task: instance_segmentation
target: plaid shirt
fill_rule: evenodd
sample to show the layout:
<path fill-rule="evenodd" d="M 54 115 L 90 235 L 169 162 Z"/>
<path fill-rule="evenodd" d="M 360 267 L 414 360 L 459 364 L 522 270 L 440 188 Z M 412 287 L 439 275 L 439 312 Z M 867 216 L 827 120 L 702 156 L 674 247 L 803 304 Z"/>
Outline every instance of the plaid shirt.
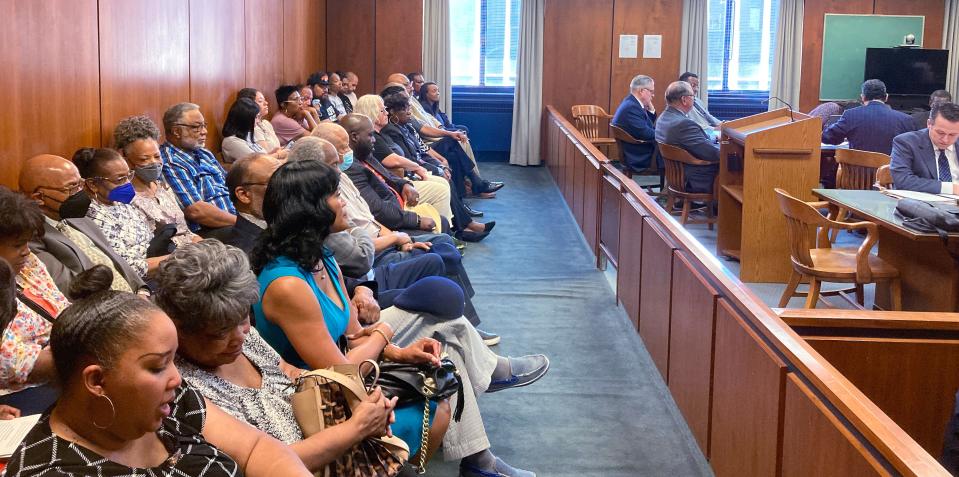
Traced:
<path fill-rule="evenodd" d="M 163 176 L 176 196 L 181 206 L 185 208 L 197 202 L 207 202 L 229 213 L 236 215 L 236 210 L 229 197 L 229 192 L 225 183 L 225 172 L 216 159 L 212 152 L 203 148 L 197 149 L 191 154 L 180 149 L 167 142 L 160 147 L 161 156 L 163 161 Z M 190 222 L 191 230 L 196 231 L 200 229 L 200 225 Z"/>

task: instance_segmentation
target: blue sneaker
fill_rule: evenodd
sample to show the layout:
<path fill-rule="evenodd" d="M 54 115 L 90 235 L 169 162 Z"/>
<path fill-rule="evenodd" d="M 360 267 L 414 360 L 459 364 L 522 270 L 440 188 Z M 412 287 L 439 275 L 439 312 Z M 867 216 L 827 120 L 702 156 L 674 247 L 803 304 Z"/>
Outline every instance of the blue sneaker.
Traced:
<path fill-rule="evenodd" d="M 513 468 L 496 456 L 495 460 L 494 469 L 490 470 L 485 470 L 477 468 L 469 464 L 461 463 L 460 470 L 460 477 L 536 477 L 535 473 L 529 471 Z"/>
<path fill-rule="evenodd" d="M 541 354 L 524 356 L 517 359 L 510 359 L 511 371 L 510 377 L 506 379 L 492 380 L 486 392 L 489 393 L 500 391 L 505 389 L 521 387 L 529 385 L 535 382 L 544 376 L 549 369 L 550 363 L 547 357 Z M 520 369 L 516 369 L 520 366 L 514 366 L 514 363 L 525 365 Z"/>

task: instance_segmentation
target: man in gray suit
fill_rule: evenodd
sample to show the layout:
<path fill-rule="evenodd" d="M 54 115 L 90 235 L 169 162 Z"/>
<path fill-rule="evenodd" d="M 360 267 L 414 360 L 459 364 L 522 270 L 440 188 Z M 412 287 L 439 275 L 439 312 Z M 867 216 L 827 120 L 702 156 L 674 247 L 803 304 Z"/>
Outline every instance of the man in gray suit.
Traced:
<path fill-rule="evenodd" d="M 704 131 L 710 132 L 720 125 L 721 121 L 711 115 L 698 97 L 700 84 L 700 80 L 697 74 L 690 72 L 684 72 L 677 80 L 689 83 L 692 88 L 694 96 L 693 99 L 693 106 L 688 115 L 688 117 L 702 127 Z"/>
<path fill-rule="evenodd" d="M 52 155 L 40 155 L 29 159 L 23 164 L 19 178 L 19 186 L 21 193 L 36 201 L 45 215 L 44 236 L 31 242 L 29 247 L 45 265 L 58 287 L 64 294 L 68 293 L 70 283 L 77 274 L 98 264 L 105 265 L 114 272 L 113 289 L 147 294 L 148 290 L 140 276 L 121 258 L 116 255 L 95 223 L 84 216 L 91 200 L 82 189 L 83 181 L 76 167 L 69 161 L 61 157 Z"/>
<path fill-rule="evenodd" d="M 894 138 L 890 167 L 895 187 L 899 189 L 939 194 L 959 194 L 959 162 L 957 162 L 957 139 L 959 139 L 959 105 L 947 102 L 934 106 L 927 124 L 927 128 L 898 135 Z"/>
<path fill-rule="evenodd" d="M 718 145 L 713 142 L 702 128 L 687 116 L 694 106 L 694 95 L 692 86 L 682 80 L 670 84 L 666 90 L 667 107 L 661 114 L 656 123 L 656 141 L 680 147 L 698 159 L 714 163 L 709 165 L 685 165 L 686 187 L 687 192 L 706 193 L 713 191 L 714 179 L 718 172 L 718 165 L 720 158 Z"/>

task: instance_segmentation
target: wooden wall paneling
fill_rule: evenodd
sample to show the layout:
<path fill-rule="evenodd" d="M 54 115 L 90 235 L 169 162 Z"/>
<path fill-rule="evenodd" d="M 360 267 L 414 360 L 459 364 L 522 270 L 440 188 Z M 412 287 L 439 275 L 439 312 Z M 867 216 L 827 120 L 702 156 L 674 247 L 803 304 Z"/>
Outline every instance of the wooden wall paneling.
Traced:
<path fill-rule="evenodd" d="M 921 15 L 925 17 L 923 37 L 923 48 L 941 49 L 944 25 L 944 18 L 945 7 L 944 0 L 912 0 L 905 2 L 890 0 L 875 0 L 875 14 L 886 15 Z"/>
<path fill-rule="evenodd" d="M 146 114 L 162 129 L 162 114 L 171 105 L 190 100 L 189 43 L 189 0 L 173 0 L 162 2 L 147 0 L 99 0 L 99 31 L 101 111 L 101 140 L 104 145 L 112 144 L 112 130 L 119 120 L 131 115 Z"/>
<path fill-rule="evenodd" d="M 844 423 L 840 422 L 815 394 L 791 372 L 786 380 L 782 451 L 782 477 L 835 476 L 857 476 L 888 475 L 888 473 L 876 471 L 882 467 L 856 440 Z"/>
<path fill-rule="evenodd" d="M 959 377 L 954 373 L 943 373 L 947 369 L 959 369 L 959 343 L 952 340 L 887 339 L 831 337 L 806 337 L 807 341 L 837 369 L 930 454 L 938 456 L 941 451 L 946 425 L 953 412 L 956 392 L 959 387 Z"/>
<path fill-rule="evenodd" d="M 676 250 L 672 265 L 672 296 L 677 299 L 671 300 L 669 334 L 668 385 L 671 393 L 705 455 L 709 458 L 709 438 L 714 341 L 717 292 L 699 271 L 695 269 L 687 253 Z"/>
<path fill-rule="evenodd" d="M 589 168 L 588 161 L 584 154 L 584 150 L 579 145 L 574 145 L 572 153 L 573 161 L 573 171 L 572 194 L 573 200 L 570 205 L 573 211 L 574 216 L 582 231 L 584 231 L 584 202 L 585 184 L 587 169 Z"/>
<path fill-rule="evenodd" d="M 574 206 L 574 191 L 576 182 L 575 177 L 575 172 L 579 160 L 578 156 L 578 150 L 570 139 L 563 137 L 565 153 L 564 164 L 565 179 L 563 185 L 563 191 L 566 202 L 575 218 L 577 209 Z"/>
<path fill-rule="evenodd" d="M 246 65 L 244 0 L 190 0 L 190 101 L 199 105 L 208 125 L 207 148 L 219 153 L 222 139 L 221 131 L 230 107 L 236 97 L 236 92 L 246 85 Z"/>
<path fill-rule="evenodd" d="M 327 2 L 326 37 L 327 35 L 326 57 L 327 63 L 331 69 L 353 71 L 359 78 L 358 88 L 356 92 L 358 96 L 379 91 L 375 76 L 376 44 L 375 36 L 380 32 L 374 31 L 375 23 L 376 2 L 372 0 L 352 0 L 348 2 L 335 0 Z"/>
<path fill-rule="evenodd" d="M 573 104 L 590 104 L 607 105 L 609 101 L 609 80 L 613 9 L 614 0 L 545 0 L 544 12 L 543 105 L 552 105 L 568 119 Z"/>
<path fill-rule="evenodd" d="M 670 319 L 673 260 L 673 251 L 677 248 L 666 232 L 662 230 L 653 217 L 648 217 L 643 219 L 641 265 L 641 275 L 639 305 L 639 332 L 646 348 L 664 379 L 668 383 L 670 332 Z"/>
<path fill-rule="evenodd" d="M 653 102 L 659 112 L 665 109 L 664 91 L 669 83 L 677 80 L 679 76 L 682 20 L 682 2 L 674 1 L 640 2 L 620 0 L 615 2 L 614 8 L 612 34 L 610 39 L 611 49 L 610 97 L 607 111 L 612 114 L 625 96 L 629 94 L 629 83 L 634 76 L 641 74 L 652 77 L 655 81 L 657 93 Z M 639 35 L 640 58 L 618 58 L 619 35 L 625 34 Z M 643 34 L 662 34 L 662 58 L 657 59 L 641 58 Z"/>
<path fill-rule="evenodd" d="M 583 157 L 584 180 L 583 185 L 583 214 L 582 229 L 586 240 L 593 252 L 595 256 L 599 255 L 598 251 L 599 247 L 599 219 L 600 197 L 600 189 L 602 181 L 602 175 L 599 163 L 588 157 Z"/>
<path fill-rule="evenodd" d="M 0 33 L 0 63 L 6 66 L 6 73 L 0 76 L 0 87 L 7 118 L 0 130 L 0 184 L 16 189 L 21 162 L 40 153 L 52 153 L 70 158 L 74 151 L 83 146 L 97 146 L 101 145 L 97 18 L 97 2 L 93 0 L 62 0 L 39 2 L 0 0 L 0 16 L 7 19 Z"/>
<path fill-rule="evenodd" d="M 710 464 L 717 476 L 777 476 L 780 470 L 781 427 L 787 369 L 781 360 L 768 348 L 725 299 L 719 299 L 717 308 L 714 369 L 712 393 L 712 423 L 710 435 Z"/>
<path fill-rule="evenodd" d="M 620 209 L 619 226 L 620 238 L 619 266 L 617 270 L 617 297 L 622 304 L 630 320 L 638 332 L 641 324 L 640 305 L 640 296 L 644 224 L 644 219 L 647 215 L 644 209 L 630 193 L 622 194 L 623 199 Z"/>
<path fill-rule="evenodd" d="M 284 15 L 277 14 L 275 0 L 245 0 L 245 20 L 244 24 L 246 57 L 245 64 L 245 82 L 244 87 L 254 87 L 262 92 L 270 104 L 270 115 L 277 110 L 277 106 L 274 90 L 284 82 L 284 56 L 277 53 L 283 49 L 283 27 Z"/>
<path fill-rule="evenodd" d="M 370 79 L 375 91 L 379 91 L 386 83 L 386 78 L 393 73 L 407 73 L 422 70 L 423 32 L 423 0 L 376 0 L 375 5 L 375 57 L 374 74 Z M 427 79 L 435 81 L 436 77 Z"/>
<path fill-rule="evenodd" d="M 601 183 L 599 244 L 603 255 L 618 269 L 619 265 L 621 214 L 623 196 L 620 190 L 621 184 L 618 178 L 606 172 L 602 177 Z"/>
<path fill-rule="evenodd" d="M 280 14 L 283 18 L 283 80 L 288 83 L 305 83 L 309 75 L 314 72 L 326 69 L 326 0 L 283 0 L 282 11 L 278 12 L 274 10 L 271 14 Z"/>

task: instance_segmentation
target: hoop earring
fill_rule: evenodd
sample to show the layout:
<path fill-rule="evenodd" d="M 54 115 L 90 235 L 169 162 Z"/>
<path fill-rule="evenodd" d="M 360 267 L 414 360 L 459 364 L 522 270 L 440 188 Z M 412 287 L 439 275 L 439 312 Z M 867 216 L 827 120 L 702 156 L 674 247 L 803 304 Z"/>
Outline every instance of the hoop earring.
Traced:
<path fill-rule="evenodd" d="M 115 422 L 116 416 L 116 412 L 115 407 L 112 401 L 106 394 L 97 395 L 97 397 L 105 398 L 111 409 L 111 419 L 109 424 L 104 426 L 98 425 L 94 417 L 92 422 L 95 427 L 99 429 L 104 430 L 110 427 Z"/>

